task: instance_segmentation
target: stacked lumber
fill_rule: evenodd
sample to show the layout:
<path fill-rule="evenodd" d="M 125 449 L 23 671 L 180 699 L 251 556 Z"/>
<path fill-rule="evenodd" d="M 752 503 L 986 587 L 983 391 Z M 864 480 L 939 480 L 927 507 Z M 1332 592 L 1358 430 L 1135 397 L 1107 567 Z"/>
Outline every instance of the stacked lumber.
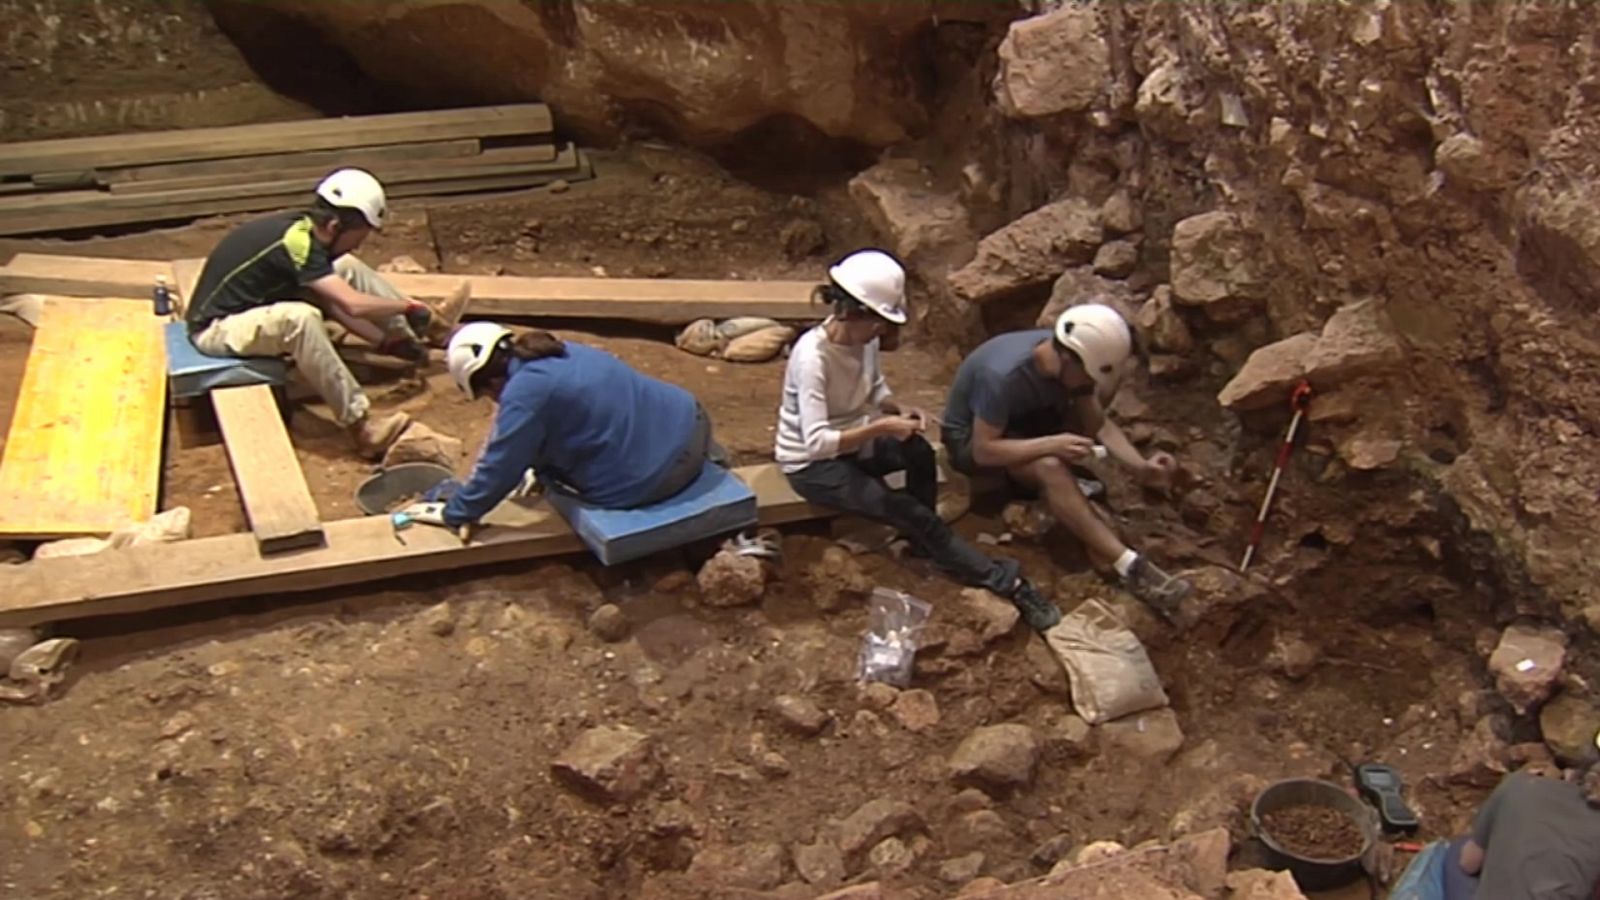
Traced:
<path fill-rule="evenodd" d="M 552 143 L 550 113 L 541 103 L 274 123 L 0 144 L 0 236 L 182 219 L 215 214 L 288 208 L 304 204 L 318 180 L 338 166 L 359 166 L 371 170 L 384 184 L 390 198 L 527 188 L 557 180 L 578 180 L 592 176 L 591 164 L 575 146 Z"/>

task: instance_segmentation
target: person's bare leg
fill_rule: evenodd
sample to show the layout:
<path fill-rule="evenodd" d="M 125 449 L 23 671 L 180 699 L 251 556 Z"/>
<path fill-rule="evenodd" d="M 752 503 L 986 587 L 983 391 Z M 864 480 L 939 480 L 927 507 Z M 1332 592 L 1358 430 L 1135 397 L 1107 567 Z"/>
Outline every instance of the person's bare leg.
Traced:
<path fill-rule="evenodd" d="M 1044 457 L 1007 469 L 1008 473 L 1019 482 L 1040 492 L 1044 497 L 1054 517 L 1084 544 L 1095 564 L 1099 566 L 1111 566 L 1129 549 L 1098 514 L 1084 495 L 1068 466 L 1055 457 Z"/>

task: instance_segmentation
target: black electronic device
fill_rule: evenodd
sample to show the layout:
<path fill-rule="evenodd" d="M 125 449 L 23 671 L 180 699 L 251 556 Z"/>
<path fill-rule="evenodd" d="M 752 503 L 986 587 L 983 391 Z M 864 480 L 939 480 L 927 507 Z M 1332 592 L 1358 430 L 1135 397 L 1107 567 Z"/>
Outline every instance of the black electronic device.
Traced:
<path fill-rule="evenodd" d="M 1405 802 L 1403 796 L 1403 784 L 1399 773 L 1392 767 L 1379 763 L 1364 763 L 1355 767 L 1355 778 L 1360 796 L 1377 809 L 1383 829 L 1387 833 L 1412 833 L 1418 829 L 1420 822 L 1416 814 Z"/>

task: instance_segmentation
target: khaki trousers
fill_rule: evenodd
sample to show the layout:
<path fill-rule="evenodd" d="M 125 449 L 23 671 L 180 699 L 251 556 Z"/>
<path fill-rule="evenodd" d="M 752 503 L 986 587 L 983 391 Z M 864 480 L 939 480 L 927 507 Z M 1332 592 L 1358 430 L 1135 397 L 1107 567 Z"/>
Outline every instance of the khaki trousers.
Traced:
<path fill-rule="evenodd" d="M 219 319 L 191 337 L 194 344 L 202 353 L 215 356 L 289 356 L 299 372 L 328 405 L 340 425 L 349 427 L 363 420 L 371 405 L 331 342 L 322 311 L 309 297 L 280 300 Z M 334 270 L 356 290 L 373 296 L 403 300 L 407 298 L 362 261 L 347 254 L 334 261 Z M 409 329 L 402 315 L 381 323 L 386 333 Z"/>

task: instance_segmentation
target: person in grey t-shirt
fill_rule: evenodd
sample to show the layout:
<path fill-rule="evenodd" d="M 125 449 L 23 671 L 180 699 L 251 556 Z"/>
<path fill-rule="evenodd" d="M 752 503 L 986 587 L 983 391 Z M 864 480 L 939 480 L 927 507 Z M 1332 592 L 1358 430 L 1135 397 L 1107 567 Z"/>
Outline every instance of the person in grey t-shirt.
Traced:
<path fill-rule="evenodd" d="M 1167 452 L 1144 457 L 1106 414 L 1098 394 L 1110 396 L 1132 354 L 1132 331 L 1120 314 L 1102 303 L 1069 307 L 1057 319 L 1054 330 L 1030 330 L 999 335 L 984 343 L 962 363 L 947 399 L 941 435 L 954 467 L 971 475 L 980 470 L 998 471 L 1043 495 L 1057 521 L 1084 543 L 1096 565 L 1111 566 L 1131 593 L 1171 620 L 1192 588 L 1186 580 L 1166 574 L 1141 553 L 1129 548 L 1092 508 L 1070 466 L 1097 457 L 1096 449 L 1134 470 L 1147 485 L 1168 485 L 1177 463 Z"/>
<path fill-rule="evenodd" d="M 1446 872 L 1446 900 L 1592 900 L 1600 883 L 1600 762 L 1568 781 L 1540 777 L 1520 772 L 1506 776 L 1480 810 L 1469 840 L 1458 841 L 1459 857 L 1457 871 Z"/>

